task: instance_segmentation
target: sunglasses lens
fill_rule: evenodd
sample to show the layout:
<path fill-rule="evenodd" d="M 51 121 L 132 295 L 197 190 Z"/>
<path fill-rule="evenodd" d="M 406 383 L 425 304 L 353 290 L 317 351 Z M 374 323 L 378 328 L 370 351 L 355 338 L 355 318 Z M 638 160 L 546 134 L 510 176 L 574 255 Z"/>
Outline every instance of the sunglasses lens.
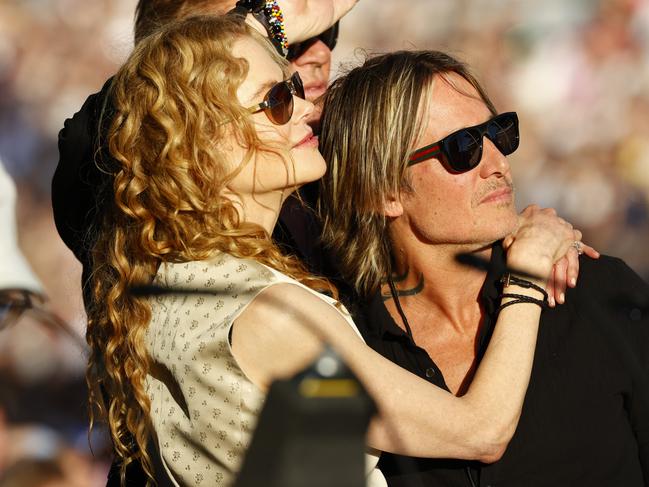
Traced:
<path fill-rule="evenodd" d="M 339 24 L 337 21 L 332 27 L 318 36 L 318 37 L 330 50 L 334 49 L 337 43 L 338 36 L 339 30 Z"/>
<path fill-rule="evenodd" d="M 17 322 L 19 318 L 22 314 L 25 308 L 16 303 L 15 303 L 8 299 L 0 299 L 0 330 L 7 328 Z"/>
<path fill-rule="evenodd" d="M 294 88 L 295 92 L 295 96 L 296 96 L 302 99 L 305 99 L 305 93 L 303 83 L 300 76 L 297 72 L 293 74 L 291 78 L 291 82 Z"/>
<path fill-rule="evenodd" d="M 304 54 L 313 44 L 319 40 L 325 44 L 330 51 L 334 49 L 337 43 L 339 28 L 338 22 L 329 29 L 316 37 L 310 38 L 303 42 L 289 45 L 287 60 L 292 61 Z"/>
<path fill-rule="evenodd" d="M 306 43 L 299 43 L 295 44 L 291 44 L 288 49 L 287 60 L 292 61 L 299 57 L 300 56 L 306 51 L 305 44 Z"/>
<path fill-rule="evenodd" d="M 290 89 L 286 82 L 282 82 L 275 85 L 269 92 L 267 96 L 267 100 L 270 108 L 266 112 L 270 120 L 275 124 L 282 125 L 289 121 L 293 112 L 293 97 Z"/>
<path fill-rule="evenodd" d="M 487 128 L 487 135 L 503 155 L 510 155 L 518 148 L 519 142 L 518 120 L 515 113 L 507 113 L 497 117 L 490 122 Z"/>
<path fill-rule="evenodd" d="M 482 137 L 479 131 L 473 128 L 468 128 L 457 132 L 444 140 L 444 153 L 446 157 L 446 161 L 452 170 L 458 172 L 465 172 L 473 168 L 479 164 L 482 154 Z"/>

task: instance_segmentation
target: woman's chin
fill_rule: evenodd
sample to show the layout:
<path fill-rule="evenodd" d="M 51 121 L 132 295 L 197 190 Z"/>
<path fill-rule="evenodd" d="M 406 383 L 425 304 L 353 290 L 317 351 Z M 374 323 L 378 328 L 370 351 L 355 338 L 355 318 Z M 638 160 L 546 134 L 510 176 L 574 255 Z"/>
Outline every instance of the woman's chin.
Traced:
<path fill-rule="evenodd" d="M 318 180 L 324 175 L 327 169 L 327 165 L 317 148 L 310 151 L 307 151 L 303 149 L 293 151 L 293 157 L 295 162 L 296 174 L 296 181 L 299 186 Z"/>

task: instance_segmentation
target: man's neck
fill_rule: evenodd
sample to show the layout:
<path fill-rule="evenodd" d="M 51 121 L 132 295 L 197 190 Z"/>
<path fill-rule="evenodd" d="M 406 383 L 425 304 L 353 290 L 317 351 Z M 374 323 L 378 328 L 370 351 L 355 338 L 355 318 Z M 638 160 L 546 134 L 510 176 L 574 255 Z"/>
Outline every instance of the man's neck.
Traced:
<path fill-rule="evenodd" d="M 455 259 L 458 253 L 471 252 L 485 258 L 491 258 L 491 245 L 426 245 L 414 240 L 408 243 L 392 241 L 395 266 L 393 279 L 403 313 L 399 312 L 395 302 L 390 296 L 389 286 L 385 285 L 382 289 L 387 309 L 397 324 L 403 329 L 410 328 L 415 343 L 430 355 L 442 372 L 446 385 L 453 394 L 460 395 L 465 392 L 477 367 L 478 336 L 484 323 L 483 310 L 480 301 L 480 294 L 487 273 L 461 264 Z"/>
<path fill-rule="evenodd" d="M 425 245 L 418 242 L 411 243 L 395 242 L 394 255 L 395 268 L 392 277 L 401 306 L 413 315 L 438 317 L 434 320 L 425 320 L 426 323 L 449 324 L 455 328 L 462 329 L 470 333 L 478 325 L 480 314 L 479 295 L 487 273 L 459 263 L 456 259 L 456 254 L 466 252 L 477 253 L 484 258 L 489 258 L 491 254 L 491 246 L 481 247 L 477 245 Z M 384 299 L 391 300 L 389 288 L 386 284 L 383 288 Z"/>

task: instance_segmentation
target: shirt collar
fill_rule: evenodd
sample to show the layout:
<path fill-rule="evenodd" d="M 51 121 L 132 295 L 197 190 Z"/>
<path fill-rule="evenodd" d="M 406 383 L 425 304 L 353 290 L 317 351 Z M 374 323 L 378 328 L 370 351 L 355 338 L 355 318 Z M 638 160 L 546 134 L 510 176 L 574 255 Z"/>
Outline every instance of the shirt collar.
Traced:
<path fill-rule="evenodd" d="M 492 247 L 492 251 L 486 278 L 480 293 L 480 299 L 485 311 L 486 317 L 490 318 L 494 316 L 498 307 L 502 288 L 500 281 L 506 269 L 505 252 L 502 246 L 502 241 L 498 241 Z M 369 302 L 368 327 L 372 328 L 380 337 L 385 338 L 390 337 L 411 340 L 403 329 L 398 326 L 392 318 L 384 304 L 380 289 L 370 298 Z M 483 333 L 490 334 L 490 331 L 492 319 L 488 319 L 489 325 L 482 329 Z"/>

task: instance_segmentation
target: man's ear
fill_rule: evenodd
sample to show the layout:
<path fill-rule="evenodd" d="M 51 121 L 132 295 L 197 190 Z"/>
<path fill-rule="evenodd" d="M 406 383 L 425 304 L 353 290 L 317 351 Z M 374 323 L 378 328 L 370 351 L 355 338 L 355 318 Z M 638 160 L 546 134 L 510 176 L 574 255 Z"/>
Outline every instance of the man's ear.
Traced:
<path fill-rule="evenodd" d="M 399 196 L 390 195 L 386 200 L 383 205 L 382 211 L 384 216 L 391 218 L 395 218 L 400 217 L 403 213 L 403 207 L 400 200 Z"/>

